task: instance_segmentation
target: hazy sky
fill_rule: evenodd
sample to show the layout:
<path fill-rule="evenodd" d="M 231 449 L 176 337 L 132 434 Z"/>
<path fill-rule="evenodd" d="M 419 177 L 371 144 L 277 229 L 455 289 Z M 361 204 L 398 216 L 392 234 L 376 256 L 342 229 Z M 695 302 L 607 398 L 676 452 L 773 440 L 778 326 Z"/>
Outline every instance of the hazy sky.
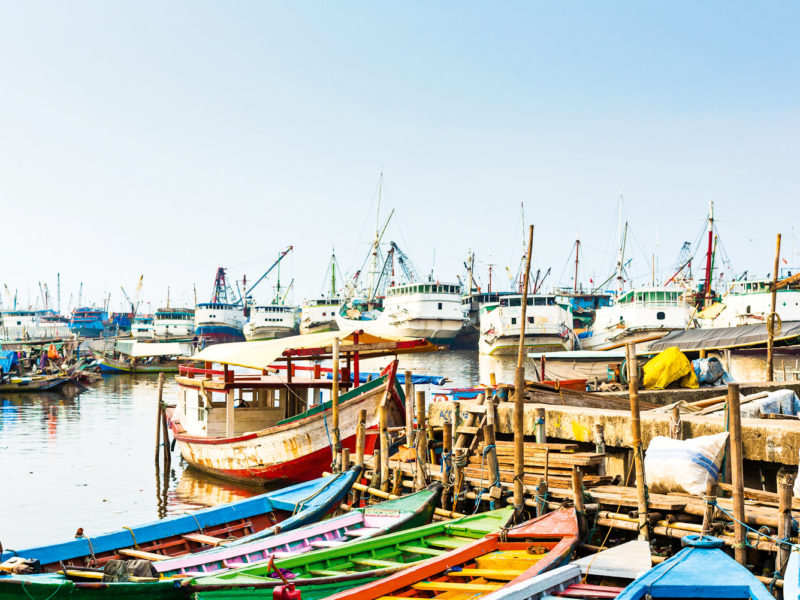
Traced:
<path fill-rule="evenodd" d="M 497 263 L 496 281 L 507 286 L 506 265 L 516 270 L 521 250 L 520 203 L 524 201 L 526 220 L 535 224 L 535 267 L 553 267 L 548 284 L 572 277 L 565 267 L 577 233 L 583 242 L 580 278 L 604 279 L 615 259 L 617 198 L 622 192 L 632 233 L 628 246 L 632 273 L 650 279 L 652 254 L 658 253 L 659 279 L 669 277 L 684 241 L 697 241 L 711 200 L 715 202 L 721 241 L 736 271 L 770 271 L 776 232 L 784 232 L 786 261 L 792 262 L 799 199 L 800 7 L 797 3 L 681 2 L 657 3 L 569 2 L 24 2 L 0 2 L 0 233 L 4 249 L 0 277 L 25 303 L 45 280 L 54 293 L 56 272 L 62 272 L 62 308 L 84 281 L 84 299 L 100 302 L 103 292 L 112 292 L 112 308 L 119 308 L 121 284 L 131 293 L 144 273 L 143 298 L 161 305 L 171 285 L 173 302 L 191 302 L 193 282 L 201 299 L 208 297 L 216 266 L 230 266 L 232 276 L 255 279 L 284 246 L 296 246 L 281 272 L 282 284 L 296 277 L 295 301 L 318 293 L 332 246 L 345 270 L 359 266 L 374 230 L 374 204 L 380 169 L 384 171 L 384 206 L 397 209 L 386 238 L 396 240 L 425 273 L 434 266 L 440 280 L 454 280 L 468 249 L 475 250 L 484 285 L 487 262 Z M 265 300 L 271 291 L 266 284 L 257 296 Z"/>

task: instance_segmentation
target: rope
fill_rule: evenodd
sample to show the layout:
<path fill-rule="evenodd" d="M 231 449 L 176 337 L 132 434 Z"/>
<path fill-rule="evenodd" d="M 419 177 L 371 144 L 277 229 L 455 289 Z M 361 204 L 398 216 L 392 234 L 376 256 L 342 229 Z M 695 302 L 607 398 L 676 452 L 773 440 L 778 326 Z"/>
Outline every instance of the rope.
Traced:
<path fill-rule="evenodd" d="M 97 560 L 94 552 L 92 543 L 90 538 L 89 537 L 84 535 L 83 537 L 86 539 L 89 545 L 90 553 L 91 557 L 91 561 L 88 566 L 93 566 L 97 565 Z"/>
<path fill-rule="evenodd" d="M 134 546 L 135 549 L 139 549 L 138 543 L 137 543 L 134 532 L 133 531 L 130 527 L 123 526 L 122 529 L 128 530 L 131 534 L 133 540 Z"/>
<path fill-rule="evenodd" d="M 200 533 L 204 533 L 203 528 L 200 524 L 195 514 L 187 512 L 182 513 L 185 515 L 191 516 L 194 520 Z"/>
<path fill-rule="evenodd" d="M 790 537 L 787 537 L 780 539 L 773 537 L 753 528 L 745 523 L 737 519 L 729 512 L 720 506 L 715 499 L 711 504 L 731 519 L 732 521 L 741 525 L 747 530 L 757 535 L 758 537 L 755 546 L 750 544 L 746 535 L 743 543 L 739 544 L 734 544 L 733 547 L 738 548 L 746 547 L 757 548 L 757 546 L 760 542 L 762 537 L 767 540 L 777 545 L 789 546 L 790 548 L 794 545 L 789 541 Z"/>
<path fill-rule="evenodd" d="M 332 456 L 331 471 L 335 470 L 336 462 L 336 454 L 334 448 L 333 442 L 332 442 L 327 422 L 326 411 L 322 410 L 323 419 L 325 430 Z"/>
<path fill-rule="evenodd" d="M 69 580 L 66 580 L 59 582 L 58 586 L 54 592 L 43 600 L 50 600 L 56 596 L 60 591 L 63 585 L 67 584 L 72 582 Z M 39 600 L 30 594 L 30 592 L 26 589 L 31 585 L 35 585 L 28 583 L 23 583 L 22 588 L 26 595 L 31 600 Z"/>
<path fill-rule="evenodd" d="M 605 547 L 614 525 L 609 526 L 605 536 L 599 548 L 599 551 L 594 556 L 587 566 L 586 570 L 581 583 L 586 583 L 592 565 L 595 559 L 598 555 Z M 631 461 L 625 481 L 624 488 L 628 485 L 634 461 Z M 622 505 L 622 498 L 614 512 L 617 513 L 620 509 Z"/>

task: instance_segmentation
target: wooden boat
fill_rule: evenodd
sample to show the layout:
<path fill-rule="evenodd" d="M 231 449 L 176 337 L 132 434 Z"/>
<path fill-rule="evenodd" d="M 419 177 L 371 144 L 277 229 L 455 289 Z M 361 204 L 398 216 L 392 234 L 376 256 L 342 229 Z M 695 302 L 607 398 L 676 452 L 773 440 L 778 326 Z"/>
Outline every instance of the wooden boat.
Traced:
<path fill-rule="evenodd" d="M 8 377 L 0 381 L 0 392 L 18 393 L 48 391 L 56 389 L 68 383 L 72 378 L 68 375 L 59 375 L 47 375 L 24 377 Z"/>
<path fill-rule="evenodd" d="M 538 600 L 563 597 L 567 598 L 612 599 L 616 598 L 630 582 L 648 572 L 652 568 L 651 550 L 648 542 L 636 540 L 627 542 L 544 572 L 530 578 L 511 583 L 485 596 L 481 600 Z"/>
<path fill-rule="evenodd" d="M 171 428 L 182 456 L 192 466 L 219 476 L 236 480 L 262 479 L 300 481 L 319 476 L 330 467 L 333 457 L 330 401 L 296 412 L 301 407 L 299 391 L 306 395 L 309 389 L 329 388 L 332 382 L 321 377 L 304 379 L 274 375 L 234 376 L 227 367 L 221 379 L 204 379 L 192 376 L 206 370 L 181 367 L 181 374 L 176 379 L 180 387 L 176 407 L 167 411 Z M 386 404 L 389 427 L 405 425 L 404 391 L 396 380 L 397 360 L 386 367 L 378 378 L 339 396 L 339 427 L 342 445 L 354 453 L 359 411 L 366 410 L 366 428 L 377 428 L 379 405 Z M 365 453 L 372 453 L 377 436 L 373 433 L 367 435 Z M 273 344 L 290 338 L 266 342 L 249 342 L 245 344 Z M 234 393 L 241 400 L 235 405 Z"/>
<path fill-rule="evenodd" d="M 637 600 L 644 597 L 679 598 L 712 598 L 769 600 L 774 598 L 756 577 L 722 550 L 724 542 L 720 539 L 708 536 L 689 535 L 681 539 L 685 547 L 671 558 L 656 566 L 625 588 L 617 598 L 619 600 Z"/>
<path fill-rule="evenodd" d="M 442 485 L 437 483 L 426 489 L 407 496 L 351 511 L 351 512 L 259 541 L 244 543 L 238 540 L 229 545 L 223 542 L 218 549 L 156 562 L 153 566 L 164 577 L 207 575 L 267 560 L 271 557 L 283 558 L 323 548 L 332 548 L 357 540 L 363 540 L 410 528 L 422 526 L 429 522 L 441 495 Z"/>
<path fill-rule="evenodd" d="M 447 522 L 434 523 L 421 527 L 368 540 L 350 543 L 297 556 L 279 559 L 274 562 L 235 570 L 218 575 L 196 578 L 184 584 L 185 591 L 192 591 L 194 600 L 218 600 L 240 598 L 272 598 L 276 587 L 283 583 L 272 574 L 276 567 L 282 574 L 291 573 L 291 584 L 301 592 L 303 600 L 316 600 L 356 587 L 410 567 L 416 563 L 425 563 L 427 559 L 444 555 L 455 549 L 473 545 L 484 539 L 487 534 L 498 531 L 508 523 L 513 515 L 513 509 L 510 507 Z"/>
<path fill-rule="evenodd" d="M 800 546 L 793 544 L 784 574 L 784 583 L 783 590 L 784 598 L 789 599 L 800 598 Z"/>
<path fill-rule="evenodd" d="M 568 508 L 555 511 L 507 530 L 502 538 L 499 534 L 490 535 L 413 566 L 383 579 L 337 593 L 331 600 L 374 600 L 380 598 L 416 598 L 443 597 L 455 599 L 477 598 L 529 579 L 567 561 L 578 540 L 578 526 L 575 508 Z"/>
<path fill-rule="evenodd" d="M 176 361 L 160 362 L 152 364 L 142 363 L 137 363 L 130 360 L 122 360 L 103 354 L 95 354 L 96 357 L 100 364 L 100 371 L 105 374 L 124 373 L 132 374 L 135 373 L 156 373 L 161 372 L 168 373 L 172 372 L 176 374 L 179 370 L 179 365 Z"/>
<path fill-rule="evenodd" d="M 228 538 L 250 539 L 265 537 L 281 531 L 287 531 L 313 523 L 338 506 L 360 474 L 360 469 L 355 467 L 339 475 L 325 477 L 228 504 L 179 515 L 162 520 L 95 536 L 88 536 L 79 528 L 80 537 L 51 545 L 15 550 L 7 549 L 0 554 L 0 564 L 16 557 L 39 561 L 42 571 L 53 572 L 69 567 L 101 567 L 111 560 L 138 558 L 152 560 L 206 550 Z M 4 587 L 9 581 L 0 578 L 0 597 L 4 597 Z"/>

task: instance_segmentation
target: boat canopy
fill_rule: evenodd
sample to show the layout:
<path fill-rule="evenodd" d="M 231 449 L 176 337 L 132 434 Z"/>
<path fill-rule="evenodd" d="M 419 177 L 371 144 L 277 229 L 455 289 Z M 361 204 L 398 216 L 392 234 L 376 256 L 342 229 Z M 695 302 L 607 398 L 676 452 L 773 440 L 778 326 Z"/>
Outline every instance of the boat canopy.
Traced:
<path fill-rule="evenodd" d="M 0 350 L 0 368 L 3 372 L 8 373 L 12 368 L 18 364 L 18 355 L 16 351 L 4 350 Z"/>
<path fill-rule="evenodd" d="M 132 357 L 180 356 L 188 356 L 192 355 L 193 347 L 191 342 L 146 342 L 135 340 L 119 340 L 116 345 L 116 350 L 122 354 Z"/>
<path fill-rule="evenodd" d="M 650 344 L 649 351 L 658 352 L 671 347 L 676 347 L 683 351 L 706 349 L 728 349 L 759 345 L 767 343 L 768 336 L 765 324 L 761 323 L 727 328 L 692 329 L 673 332 Z M 800 338 L 800 321 L 784 321 L 775 335 L 775 341 L 785 341 Z"/>
<path fill-rule="evenodd" d="M 209 362 L 262 370 L 266 369 L 277 360 L 289 356 L 301 358 L 322 358 L 330 354 L 334 339 L 338 337 L 340 341 L 340 355 L 358 351 L 362 358 L 378 355 L 437 351 L 438 347 L 425 340 L 410 338 L 388 338 L 360 332 L 356 343 L 357 329 L 340 331 L 315 333 L 263 341 L 226 343 L 213 345 L 191 356 L 191 360 Z"/>

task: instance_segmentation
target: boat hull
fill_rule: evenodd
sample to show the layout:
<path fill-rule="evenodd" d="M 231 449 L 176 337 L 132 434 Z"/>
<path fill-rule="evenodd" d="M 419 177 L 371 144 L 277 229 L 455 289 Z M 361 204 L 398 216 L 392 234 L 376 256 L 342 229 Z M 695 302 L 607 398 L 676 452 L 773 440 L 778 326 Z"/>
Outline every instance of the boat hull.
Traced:
<path fill-rule="evenodd" d="M 23 377 L 23 381 L 15 382 L 13 380 L 10 382 L 0 383 L 0 392 L 15 393 L 22 393 L 55 390 L 69 382 L 71 378 L 63 376 L 56 376 L 52 377 L 47 377 L 40 379 L 33 379 L 26 381 Z"/>
<path fill-rule="evenodd" d="M 330 434 L 331 409 L 329 405 L 325 410 L 317 410 L 263 430 L 234 437 L 223 438 L 190 436 L 183 432 L 179 419 L 174 420 L 174 412 L 169 412 L 170 424 L 182 456 L 192 467 L 232 480 L 276 480 L 303 481 L 318 476 L 330 468 L 333 458 Z M 340 433 L 343 447 L 355 451 L 358 416 L 360 410 L 366 410 L 366 427 L 373 430 L 377 428 L 379 406 L 388 392 L 387 414 L 389 426 L 402 426 L 405 422 L 404 400 L 400 396 L 401 392 L 395 381 L 397 363 L 393 362 L 384 382 L 367 384 L 349 393 L 363 391 L 339 404 Z M 365 453 L 371 454 L 377 438 L 374 432 L 366 437 Z"/>
<path fill-rule="evenodd" d="M 420 339 L 425 339 L 435 344 L 449 346 L 454 340 L 462 328 L 464 323 L 463 319 L 459 320 L 437 319 L 411 319 L 391 323 L 385 312 L 375 320 L 364 320 L 350 319 L 337 314 L 337 323 L 338 329 L 348 331 L 362 329 L 367 333 L 382 337 L 404 337 Z"/>
<path fill-rule="evenodd" d="M 637 352 L 642 352 L 646 351 L 651 343 L 661 338 L 674 331 L 673 329 L 651 329 L 649 330 L 639 330 L 630 332 L 622 331 L 618 333 L 608 334 L 601 334 L 580 338 L 579 341 L 581 349 L 601 351 L 610 350 L 624 347 L 629 343 L 637 343 Z"/>
<path fill-rule="evenodd" d="M 247 324 L 243 330 L 243 335 L 247 341 L 258 341 L 284 338 L 294 335 L 295 331 L 293 329 L 284 327 L 254 326 Z"/>
<path fill-rule="evenodd" d="M 571 336 L 565 339 L 559 335 L 525 335 L 524 346 L 527 351 L 540 352 L 554 352 L 572 350 L 574 342 Z M 479 350 L 481 354 L 496 356 L 512 356 L 517 354 L 519 350 L 519 336 L 507 336 L 495 338 L 490 342 L 483 335 L 479 341 Z"/>
<path fill-rule="evenodd" d="M 206 346 L 214 344 L 235 342 L 246 341 L 242 329 L 231 325 L 219 324 L 201 325 L 196 326 L 195 334 L 200 340 L 200 344 Z"/>
<path fill-rule="evenodd" d="M 327 321 L 318 321 L 305 324 L 301 322 L 299 329 L 300 334 L 321 333 L 331 331 L 339 331 L 338 325 L 335 319 L 332 319 Z"/>

